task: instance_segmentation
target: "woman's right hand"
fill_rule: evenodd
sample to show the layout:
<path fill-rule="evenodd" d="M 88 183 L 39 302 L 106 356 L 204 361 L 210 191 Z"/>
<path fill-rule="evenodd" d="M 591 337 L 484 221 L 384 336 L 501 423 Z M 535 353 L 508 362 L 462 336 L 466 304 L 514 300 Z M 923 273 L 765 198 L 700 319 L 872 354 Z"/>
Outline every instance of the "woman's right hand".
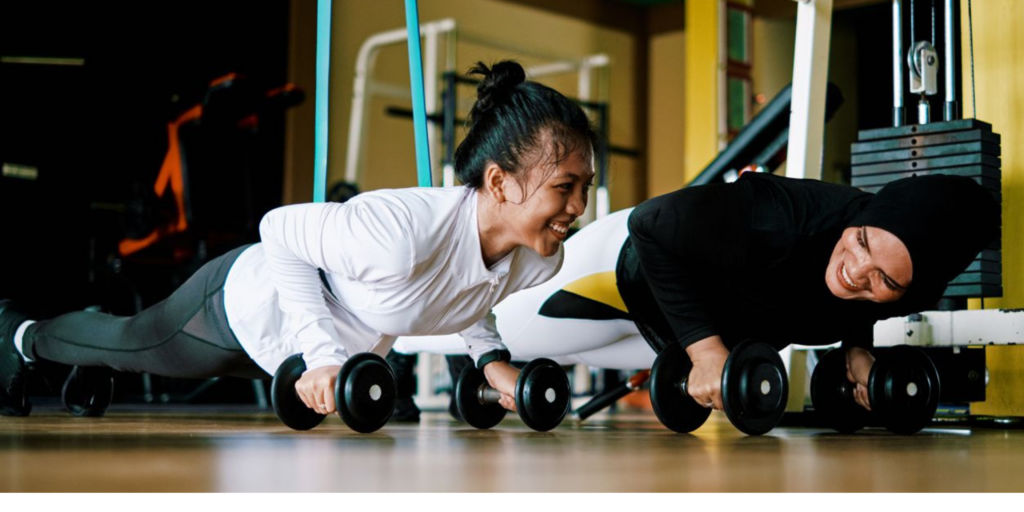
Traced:
<path fill-rule="evenodd" d="M 499 404 L 509 411 L 516 412 L 515 398 L 513 397 L 516 384 L 520 371 L 512 366 L 507 362 L 501 361 L 494 361 L 484 366 L 483 371 L 486 379 L 491 387 L 500 392 L 501 396 L 499 400 Z"/>
<path fill-rule="evenodd" d="M 712 336 L 690 345 L 685 349 L 693 365 L 688 378 L 686 388 L 689 395 L 703 407 L 711 407 L 717 410 L 723 410 L 721 386 L 724 368 L 729 352 L 722 342 L 720 336 Z"/>

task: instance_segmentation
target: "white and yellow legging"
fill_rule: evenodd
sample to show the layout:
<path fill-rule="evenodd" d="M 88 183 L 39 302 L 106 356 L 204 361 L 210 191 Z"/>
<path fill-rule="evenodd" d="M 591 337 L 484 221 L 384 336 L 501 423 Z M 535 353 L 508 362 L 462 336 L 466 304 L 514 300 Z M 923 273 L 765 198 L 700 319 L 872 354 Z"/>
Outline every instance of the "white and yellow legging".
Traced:
<path fill-rule="evenodd" d="M 616 287 L 615 270 L 620 250 L 628 235 L 627 220 L 632 208 L 609 215 L 586 226 L 565 243 L 565 258 L 560 272 L 549 281 L 539 286 L 513 294 L 494 308 L 499 332 L 514 360 L 530 360 L 541 357 L 550 358 L 561 364 L 583 364 L 601 368 L 631 370 L 652 367 L 656 355 L 642 337 L 629 315 Z M 458 334 L 444 336 L 400 337 L 393 348 L 402 353 L 466 354 L 466 345 Z"/>

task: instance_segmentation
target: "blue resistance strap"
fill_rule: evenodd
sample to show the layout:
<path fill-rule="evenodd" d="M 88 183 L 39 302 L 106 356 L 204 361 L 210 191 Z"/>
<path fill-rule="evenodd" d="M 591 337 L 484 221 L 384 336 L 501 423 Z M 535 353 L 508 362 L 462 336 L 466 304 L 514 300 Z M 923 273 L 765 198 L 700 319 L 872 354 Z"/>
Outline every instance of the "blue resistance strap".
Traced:
<path fill-rule="evenodd" d="M 432 175 L 427 133 L 427 123 L 425 106 L 424 79 L 422 65 L 422 56 L 420 40 L 420 30 L 417 0 L 405 0 L 406 19 L 408 38 L 408 49 L 414 125 L 418 183 L 420 187 L 432 187 Z"/>
<path fill-rule="evenodd" d="M 328 133 L 328 105 L 330 52 L 331 34 L 331 0 L 318 0 L 317 21 L 316 77 L 315 94 L 315 148 L 313 202 L 325 202 L 326 196 L 327 168 Z"/>

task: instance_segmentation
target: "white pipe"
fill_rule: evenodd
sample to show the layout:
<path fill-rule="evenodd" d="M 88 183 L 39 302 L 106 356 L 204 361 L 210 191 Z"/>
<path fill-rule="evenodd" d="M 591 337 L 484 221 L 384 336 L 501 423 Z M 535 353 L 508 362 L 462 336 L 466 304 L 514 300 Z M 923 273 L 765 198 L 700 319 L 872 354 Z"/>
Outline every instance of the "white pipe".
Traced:
<path fill-rule="evenodd" d="M 457 59 L 457 30 L 452 30 L 446 34 L 446 72 L 455 72 Z M 455 186 L 455 175 L 453 162 L 450 162 L 443 167 L 442 185 L 446 187 Z M 454 91 L 449 91 L 449 94 L 454 94 Z M 451 148 L 453 152 L 455 148 Z"/>
<path fill-rule="evenodd" d="M 949 121 L 960 117 L 958 111 L 958 105 L 956 104 L 957 78 L 957 69 L 955 65 L 954 51 L 955 47 L 953 14 L 954 14 L 953 0 L 945 0 L 944 11 L 944 27 L 945 79 L 946 101 L 944 108 L 944 120 Z"/>
<path fill-rule="evenodd" d="M 893 84 L 893 126 L 898 127 L 904 125 L 904 96 L 902 35 L 902 0 L 893 0 L 892 6 L 893 40 L 893 75 L 894 79 Z"/>
<path fill-rule="evenodd" d="M 424 81 L 425 109 L 428 115 L 432 115 L 438 113 L 437 69 L 438 65 L 437 58 L 438 46 L 437 42 L 438 34 L 437 30 L 427 30 L 425 40 L 424 71 Z M 438 164 L 441 160 L 439 148 L 440 142 L 440 131 L 436 123 L 427 122 L 427 141 L 430 154 L 434 156 L 434 161 L 431 165 L 431 170 L 439 168 Z M 430 178 L 431 186 L 435 185 L 433 174 Z"/>
<path fill-rule="evenodd" d="M 357 56 L 353 92 L 352 106 L 350 117 L 346 162 L 345 180 L 350 183 L 357 183 L 361 156 L 364 152 L 363 148 L 364 140 L 362 136 L 366 128 L 367 115 L 366 106 L 368 95 L 367 85 L 371 72 L 374 58 L 380 47 L 401 42 L 407 40 L 406 28 L 401 28 L 376 34 L 367 39 L 361 46 Z M 451 31 L 455 29 L 455 20 L 451 18 L 422 24 L 420 31 L 421 35 L 432 31 L 438 33 Z"/>
<path fill-rule="evenodd" d="M 826 94 L 832 11 L 833 0 L 799 0 L 797 16 L 797 29 L 793 72 L 790 126 L 786 177 L 821 179 L 822 152 L 824 139 L 825 98 Z"/>
<path fill-rule="evenodd" d="M 349 127 L 345 172 L 345 182 L 357 183 L 367 140 L 363 136 L 368 130 L 368 113 L 366 107 L 368 99 L 372 96 L 379 95 L 398 98 L 410 98 L 408 86 L 371 81 L 371 76 L 376 54 L 381 47 L 406 41 L 408 32 L 403 28 L 376 34 L 367 39 L 360 48 L 357 59 Z M 455 54 L 456 30 L 456 21 L 449 18 L 422 24 L 420 33 L 427 38 L 425 62 L 425 76 L 436 77 L 436 36 L 442 34 L 449 35 L 446 59 L 446 69 L 453 72 L 456 62 Z M 534 78 L 574 72 L 586 69 L 610 66 L 610 59 L 608 54 L 591 54 L 580 59 L 559 59 L 554 62 L 526 68 L 527 75 Z M 436 80 L 426 80 L 430 85 L 425 87 L 428 113 L 437 112 L 437 97 Z M 516 50 L 513 46 L 496 44 L 492 40 L 482 39 L 476 42 L 495 48 L 527 55 L 537 56 L 534 52 Z M 445 168 L 442 180 L 444 186 L 454 185 L 454 168 Z M 437 128 L 428 125 L 428 137 L 431 141 L 431 146 L 435 148 L 439 136 Z"/>

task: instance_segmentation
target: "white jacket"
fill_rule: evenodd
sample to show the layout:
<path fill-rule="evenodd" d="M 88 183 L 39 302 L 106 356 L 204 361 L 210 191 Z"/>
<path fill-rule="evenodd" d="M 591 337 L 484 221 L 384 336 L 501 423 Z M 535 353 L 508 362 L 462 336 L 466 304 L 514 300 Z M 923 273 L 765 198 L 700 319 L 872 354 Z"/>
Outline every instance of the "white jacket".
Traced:
<path fill-rule="evenodd" d="M 369 350 L 384 356 L 398 336 L 461 334 L 474 361 L 491 351 L 504 350 L 491 308 L 510 294 L 543 283 L 559 272 L 564 250 L 546 258 L 523 246 L 487 269 L 483 261 L 477 221 L 477 192 L 464 187 L 385 190 L 362 194 L 343 204 L 331 203 L 293 205 L 275 209 L 264 216 L 260 228 L 262 242 L 244 251 L 232 266 L 225 284 L 225 308 L 229 325 L 243 348 L 266 371 L 273 375 L 280 363 L 291 354 L 303 353 L 308 369 L 341 364 L 352 354 Z M 323 269 L 325 277 L 322 281 L 317 269 Z"/>

